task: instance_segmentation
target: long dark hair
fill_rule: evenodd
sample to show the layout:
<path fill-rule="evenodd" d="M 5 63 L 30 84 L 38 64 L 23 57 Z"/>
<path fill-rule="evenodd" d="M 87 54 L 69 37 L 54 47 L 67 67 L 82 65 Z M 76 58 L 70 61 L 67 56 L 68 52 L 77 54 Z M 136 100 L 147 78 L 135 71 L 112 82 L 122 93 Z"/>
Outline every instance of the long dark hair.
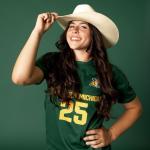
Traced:
<path fill-rule="evenodd" d="M 49 92 L 50 92 L 57 96 L 64 101 L 69 105 L 69 101 L 71 100 L 72 95 L 70 95 L 70 91 L 73 93 L 79 94 L 80 90 L 80 79 L 76 71 L 75 56 L 73 50 L 71 50 L 66 40 L 66 35 L 68 28 L 70 24 L 68 24 L 68 26 L 65 31 L 64 31 L 60 37 L 59 41 L 56 42 L 56 46 L 59 50 L 60 52 L 58 57 L 57 58 L 57 63 L 54 68 L 52 72 L 50 72 L 48 81 Z M 88 51 L 90 51 L 92 59 L 93 59 L 100 84 L 101 90 L 103 94 L 102 95 L 100 100 L 96 103 L 97 113 L 101 115 L 105 118 L 109 118 L 110 114 L 110 110 L 113 103 L 115 103 L 118 93 L 113 86 L 112 72 L 112 68 L 107 55 L 106 49 L 104 46 L 102 35 L 97 28 L 90 24 L 89 25 L 89 26 L 91 30 L 91 34 L 92 38 L 91 43 L 88 49 Z"/>

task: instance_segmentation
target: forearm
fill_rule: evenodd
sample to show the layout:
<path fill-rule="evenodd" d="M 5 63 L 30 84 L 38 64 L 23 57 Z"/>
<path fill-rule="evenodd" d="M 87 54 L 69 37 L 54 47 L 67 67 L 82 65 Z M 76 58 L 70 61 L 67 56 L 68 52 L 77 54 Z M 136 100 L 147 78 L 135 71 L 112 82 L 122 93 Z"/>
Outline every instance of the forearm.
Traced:
<path fill-rule="evenodd" d="M 133 107 L 125 108 L 125 111 L 121 116 L 109 129 L 110 132 L 112 137 L 111 137 L 113 142 L 115 140 L 122 134 L 135 123 L 138 118 L 140 117 L 142 108 L 141 104 L 137 99 L 136 97 L 136 101 L 135 99 L 137 107 Z"/>
<path fill-rule="evenodd" d="M 37 50 L 39 46 L 40 41 L 42 36 L 35 30 L 33 30 L 30 36 L 20 53 L 18 57 L 13 70 L 12 77 L 13 81 L 19 82 L 19 80 L 22 82 L 27 79 L 31 77 L 34 67 L 35 63 L 36 56 L 37 54 Z"/>

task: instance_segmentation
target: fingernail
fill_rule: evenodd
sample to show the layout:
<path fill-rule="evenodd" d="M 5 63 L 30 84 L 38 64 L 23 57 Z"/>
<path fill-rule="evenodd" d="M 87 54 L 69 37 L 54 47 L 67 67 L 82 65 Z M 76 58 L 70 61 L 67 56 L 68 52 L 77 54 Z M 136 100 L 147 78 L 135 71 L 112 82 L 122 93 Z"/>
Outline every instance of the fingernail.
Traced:
<path fill-rule="evenodd" d="M 86 138 L 83 138 L 83 140 L 86 140 Z"/>

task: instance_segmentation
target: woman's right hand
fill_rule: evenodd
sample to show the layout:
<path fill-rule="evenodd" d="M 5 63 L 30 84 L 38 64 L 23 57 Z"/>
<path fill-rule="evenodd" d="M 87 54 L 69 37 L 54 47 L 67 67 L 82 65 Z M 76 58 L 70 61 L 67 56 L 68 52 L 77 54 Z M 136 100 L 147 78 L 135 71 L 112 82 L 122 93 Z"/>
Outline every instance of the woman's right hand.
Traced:
<path fill-rule="evenodd" d="M 48 13 L 43 13 L 38 15 L 35 27 L 34 26 L 34 30 L 35 30 L 40 34 L 42 34 L 46 32 L 52 25 L 57 18 L 58 14 L 54 12 L 46 12 Z"/>

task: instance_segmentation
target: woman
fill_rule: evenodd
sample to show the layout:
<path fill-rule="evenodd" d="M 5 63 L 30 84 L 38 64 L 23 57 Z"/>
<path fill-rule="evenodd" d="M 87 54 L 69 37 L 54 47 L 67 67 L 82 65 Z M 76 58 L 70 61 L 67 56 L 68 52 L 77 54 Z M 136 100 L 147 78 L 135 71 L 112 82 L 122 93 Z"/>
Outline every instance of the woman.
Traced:
<path fill-rule="evenodd" d="M 113 21 L 104 15 L 94 11 L 94 9 L 90 6 L 85 4 L 83 5 L 78 5 L 72 14 L 64 16 L 58 16 L 56 12 L 48 13 L 44 13 L 39 15 L 35 26 L 29 38 L 18 57 L 12 73 L 12 79 L 14 83 L 19 85 L 40 84 L 45 78 L 47 82 L 47 99 L 45 100 L 46 122 L 47 148 L 49 150 L 53 149 L 58 150 L 66 149 L 67 150 L 80 150 L 105 149 L 111 149 L 110 144 L 118 138 L 123 133 L 134 124 L 141 114 L 141 105 L 140 101 L 124 75 L 118 68 L 110 63 L 107 56 L 106 48 L 109 48 L 113 46 L 117 43 L 119 37 L 119 33 L 117 28 Z M 56 45 L 60 52 L 50 52 L 44 55 L 36 61 L 37 50 L 43 35 L 52 25 L 56 20 L 65 30 Z M 111 106 L 117 102 L 121 103 L 125 109 L 124 113 L 120 117 L 108 130 L 103 125 L 103 119 L 109 119 L 110 115 Z"/>

